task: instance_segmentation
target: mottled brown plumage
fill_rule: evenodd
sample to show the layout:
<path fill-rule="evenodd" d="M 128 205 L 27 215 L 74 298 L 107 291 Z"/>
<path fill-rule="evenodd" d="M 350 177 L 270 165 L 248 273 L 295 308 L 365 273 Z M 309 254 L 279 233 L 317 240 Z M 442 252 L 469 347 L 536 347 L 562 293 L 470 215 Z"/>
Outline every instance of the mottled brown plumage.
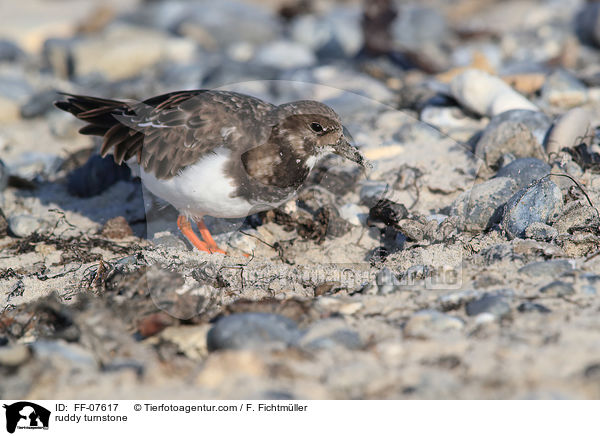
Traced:
<path fill-rule="evenodd" d="M 336 153 L 362 165 L 366 164 L 361 154 L 346 141 L 339 116 L 329 107 L 319 102 L 304 100 L 276 106 L 253 97 L 229 91 L 192 90 L 169 93 L 151 98 L 142 102 L 109 100 L 100 98 L 66 94 L 66 100 L 55 103 L 57 107 L 71 113 L 88 124 L 79 131 L 84 134 L 103 136 L 102 156 L 112 153 L 117 164 L 137 162 L 145 174 L 142 180 L 151 184 L 157 192 L 167 192 L 164 199 L 174 204 L 178 202 L 183 215 L 199 217 L 203 214 L 223 216 L 240 216 L 245 207 L 261 210 L 279 204 L 294 195 L 307 178 L 317 159 L 328 153 Z M 213 179 L 205 180 L 207 174 L 216 174 L 214 182 L 220 186 L 203 196 L 194 185 L 202 178 L 205 183 L 213 183 Z M 186 179 L 187 187 L 174 188 L 172 181 Z M 191 231 L 181 220 L 182 231 L 190 237 Z M 190 170 L 195 175 L 189 180 Z M 220 208 L 222 197 L 224 209 Z"/>

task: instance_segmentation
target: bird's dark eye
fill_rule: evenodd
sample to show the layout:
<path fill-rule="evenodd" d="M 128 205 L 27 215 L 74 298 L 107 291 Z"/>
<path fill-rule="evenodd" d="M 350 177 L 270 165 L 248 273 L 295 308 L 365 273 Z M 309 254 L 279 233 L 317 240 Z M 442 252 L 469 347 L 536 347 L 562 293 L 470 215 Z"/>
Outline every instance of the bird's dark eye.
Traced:
<path fill-rule="evenodd" d="M 314 122 L 310 124 L 310 127 L 314 132 L 319 133 L 323 132 L 323 127 L 318 123 Z"/>

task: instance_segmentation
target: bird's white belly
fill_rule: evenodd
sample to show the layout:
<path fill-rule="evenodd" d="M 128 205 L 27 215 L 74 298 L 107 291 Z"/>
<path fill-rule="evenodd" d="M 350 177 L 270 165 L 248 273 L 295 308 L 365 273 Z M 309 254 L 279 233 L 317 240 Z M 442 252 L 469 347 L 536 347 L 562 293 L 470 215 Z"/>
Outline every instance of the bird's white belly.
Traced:
<path fill-rule="evenodd" d="M 146 172 L 140 167 L 140 176 L 144 186 L 155 195 L 170 203 L 183 214 L 192 217 L 200 217 L 207 215 L 219 218 L 235 218 L 247 216 L 258 211 L 257 208 L 241 197 L 232 196 L 236 190 L 233 179 L 224 173 L 225 166 L 229 155 L 228 150 L 220 148 L 196 163 L 186 168 L 173 178 L 166 180 L 157 179 L 154 175 Z M 266 210 L 269 206 L 258 209 Z"/>

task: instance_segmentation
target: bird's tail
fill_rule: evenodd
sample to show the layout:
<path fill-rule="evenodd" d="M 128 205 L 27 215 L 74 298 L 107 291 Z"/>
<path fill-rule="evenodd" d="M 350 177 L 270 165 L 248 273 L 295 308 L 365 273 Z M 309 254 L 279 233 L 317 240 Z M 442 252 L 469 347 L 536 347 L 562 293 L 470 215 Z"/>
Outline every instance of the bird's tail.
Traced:
<path fill-rule="evenodd" d="M 122 115 L 131 109 L 126 102 L 95 97 L 61 93 L 66 96 L 66 100 L 56 101 L 54 104 L 57 108 L 70 113 L 88 124 L 79 130 L 80 134 L 104 136 L 110 128 L 114 127 L 119 122 L 115 115 Z"/>

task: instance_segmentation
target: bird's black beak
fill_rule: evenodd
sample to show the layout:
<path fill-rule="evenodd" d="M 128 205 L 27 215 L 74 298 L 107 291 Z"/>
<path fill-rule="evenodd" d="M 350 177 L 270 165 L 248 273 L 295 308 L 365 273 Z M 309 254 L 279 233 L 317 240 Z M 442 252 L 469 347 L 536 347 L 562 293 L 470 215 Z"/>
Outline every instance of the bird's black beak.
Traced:
<path fill-rule="evenodd" d="M 365 168 L 371 168 L 372 166 L 370 162 L 363 156 L 357 148 L 349 143 L 345 136 L 342 135 L 338 141 L 333 145 L 333 152 L 338 155 L 350 160 L 360 165 Z"/>

